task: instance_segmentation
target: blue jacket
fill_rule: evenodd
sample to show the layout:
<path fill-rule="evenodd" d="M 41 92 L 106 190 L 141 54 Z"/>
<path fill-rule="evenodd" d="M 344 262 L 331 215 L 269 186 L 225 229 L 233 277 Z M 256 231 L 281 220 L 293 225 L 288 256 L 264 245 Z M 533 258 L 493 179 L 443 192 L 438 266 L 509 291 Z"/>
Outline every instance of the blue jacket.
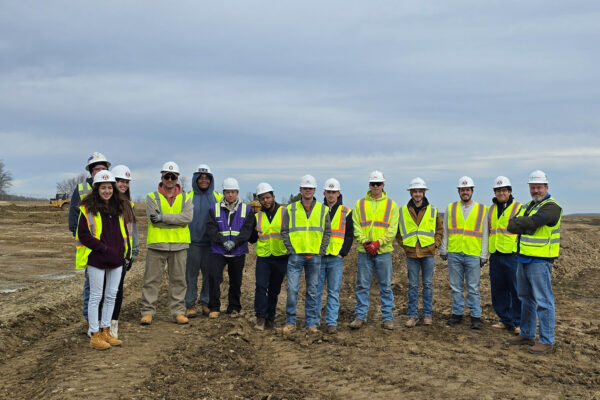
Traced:
<path fill-rule="evenodd" d="M 197 186 L 197 180 L 202 173 L 195 172 L 192 179 L 193 205 L 194 210 L 192 222 L 188 225 L 191 236 L 191 242 L 197 245 L 204 246 L 210 246 L 210 240 L 206 232 L 206 223 L 209 210 L 217 201 L 214 194 L 214 179 L 212 174 L 207 174 L 210 178 L 210 184 L 208 189 L 204 192 Z"/>
<path fill-rule="evenodd" d="M 80 198 L 78 190 L 78 186 L 76 186 L 70 200 L 69 216 L 68 219 L 69 229 L 74 237 L 77 230 L 79 219 L 79 215 L 80 213 L 79 208 Z M 94 180 L 90 177 L 85 180 L 91 187 Z"/>

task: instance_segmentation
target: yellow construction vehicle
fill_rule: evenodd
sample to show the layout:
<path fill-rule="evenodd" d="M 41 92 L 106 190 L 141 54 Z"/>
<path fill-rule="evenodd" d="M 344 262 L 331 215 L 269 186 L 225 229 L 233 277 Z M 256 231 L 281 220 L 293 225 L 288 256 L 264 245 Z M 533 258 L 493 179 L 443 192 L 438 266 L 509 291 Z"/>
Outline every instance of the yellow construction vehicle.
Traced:
<path fill-rule="evenodd" d="M 66 193 L 59 192 L 58 194 L 57 192 L 55 198 L 50 199 L 49 205 L 52 207 L 57 207 L 63 209 L 63 210 L 67 209 L 70 203 L 70 199 Z"/>

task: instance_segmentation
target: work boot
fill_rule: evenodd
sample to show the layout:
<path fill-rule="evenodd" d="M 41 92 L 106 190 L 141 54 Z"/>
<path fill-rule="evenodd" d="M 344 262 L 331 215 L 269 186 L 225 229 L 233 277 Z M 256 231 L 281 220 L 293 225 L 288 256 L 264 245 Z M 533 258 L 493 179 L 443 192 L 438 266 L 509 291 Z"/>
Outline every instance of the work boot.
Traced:
<path fill-rule="evenodd" d="M 510 331 L 509 327 L 507 327 L 503 322 L 499 322 L 492 325 L 491 326 L 492 329 L 500 330 L 507 329 Z"/>
<path fill-rule="evenodd" d="M 526 338 L 520 335 L 516 335 L 518 336 L 514 336 L 507 339 L 507 342 L 512 345 L 534 345 L 534 341 L 535 340 Z"/>
<path fill-rule="evenodd" d="M 432 317 L 430 316 L 425 316 L 423 322 L 423 324 L 428 326 L 431 325 L 432 325 Z"/>
<path fill-rule="evenodd" d="M 214 318 L 218 318 L 220 314 L 220 312 L 218 311 L 211 311 L 209 314 L 209 318 L 214 319 Z"/>
<path fill-rule="evenodd" d="M 110 332 L 110 327 L 105 327 L 107 328 L 101 328 L 100 330 L 103 340 L 106 342 L 111 346 L 120 346 L 122 343 L 122 341 L 113 337 L 112 336 Z"/>
<path fill-rule="evenodd" d="M 326 330 L 327 333 L 330 334 L 335 334 L 337 333 L 337 329 L 336 325 L 327 325 Z"/>
<path fill-rule="evenodd" d="M 145 314 L 147 315 L 143 315 L 140 321 L 140 324 L 143 325 L 150 325 L 152 322 L 153 316 L 150 314 Z"/>
<path fill-rule="evenodd" d="M 268 329 L 276 329 L 276 325 L 275 320 L 273 320 L 267 319 L 265 323 L 265 328 Z"/>
<path fill-rule="evenodd" d="M 462 315 L 460 315 L 452 314 L 450 318 L 448 319 L 447 324 L 451 326 L 458 324 L 462 322 Z"/>
<path fill-rule="evenodd" d="M 119 321 L 117 320 L 111 320 L 110 332 L 113 338 L 118 339 L 118 325 Z"/>
<path fill-rule="evenodd" d="M 309 327 L 306 329 L 307 333 L 314 334 L 314 333 L 318 333 L 318 328 L 313 326 L 314 327 Z"/>
<path fill-rule="evenodd" d="M 176 323 L 180 325 L 187 324 L 189 323 L 189 319 L 185 316 L 183 314 L 179 314 L 174 317 L 175 324 Z"/>
<path fill-rule="evenodd" d="M 355 318 L 349 325 L 350 328 L 356 330 L 356 329 L 360 329 L 365 322 L 364 320 L 357 318 Z"/>
<path fill-rule="evenodd" d="M 296 326 L 294 325 L 288 325 L 286 324 L 283 329 L 283 333 L 286 334 L 288 334 L 294 332 L 296 330 Z"/>
<path fill-rule="evenodd" d="M 265 318 L 263 317 L 257 317 L 256 323 L 254 327 L 256 329 L 260 331 L 264 331 L 265 329 Z"/>
<path fill-rule="evenodd" d="M 411 328 L 417 325 L 418 319 L 414 317 L 410 317 L 406 320 L 405 325 L 405 327 Z"/>
<path fill-rule="evenodd" d="M 103 334 L 101 330 L 97 331 L 97 332 L 93 333 L 91 337 L 90 342 L 91 347 L 100 350 L 105 350 L 110 348 L 111 347 L 109 343 L 104 340 Z"/>
<path fill-rule="evenodd" d="M 393 330 L 394 328 L 394 324 L 392 320 L 387 320 L 382 322 L 382 328 L 388 330 Z"/>
<path fill-rule="evenodd" d="M 202 314 L 206 316 L 208 316 L 210 312 L 210 310 L 206 304 L 202 304 L 201 306 Z"/>
<path fill-rule="evenodd" d="M 528 352 L 532 354 L 539 354 L 537 355 L 545 354 L 552 351 L 553 349 L 553 345 L 551 345 L 543 344 L 539 342 L 534 345 L 528 349 Z"/>
<path fill-rule="evenodd" d="M 240 311 L 235 309 L 232 310 L 227 312 L 226 313 L 230 315 L 231 318 L 236 318 L 240 316 Z"/>
<path fill-rule="evenodd" d="M 198 313 L 197 308 L 194 306 L 191 307 L 186 309 L 186 311 L 185 316 L 188 318 L 193 318 L 197 317 Z"/>
<path fill-rule="evenodd" d="M 471 329 L 480 330 L 482 325 L 482 322 L 480 317 L 471 317 L 471 322 L 470 327 Z"/>

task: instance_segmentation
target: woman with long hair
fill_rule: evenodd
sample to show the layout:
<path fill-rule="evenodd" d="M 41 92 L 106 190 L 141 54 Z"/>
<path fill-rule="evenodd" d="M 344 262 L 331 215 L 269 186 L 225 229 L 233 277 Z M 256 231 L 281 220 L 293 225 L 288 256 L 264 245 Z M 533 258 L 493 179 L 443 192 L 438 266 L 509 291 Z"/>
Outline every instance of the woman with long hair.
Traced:
<path fill-rule="evenodd" d="M 110 171 L 101 171 L 94 176 L 92 192 L 80 202 L 80 213 L 76 237 L 77 243 L 76 268 L 87 268 L 90 284 L 90 297 L 88 305 L 88 315 L 89 329 L 92 334 L 90 343 L 93 348 L 103 350 L 115 346 L 121 345 L 122 341 L 113 337 L 110 332 L 110 322 L 123 266 L 130 251 L 129 238 L 123 215 L 123 206 L 117 193 L 115 177 Z M 100 323 L 98 316 L 99 306 L 102 300 L 102 312 Z"/>
<path fill-rule="evenodd" d="M 125 263 L 120 280 L 111 322 L 111 332 L 112 336 L 118 339 L 118 323 L 123 297 L 123 286 L 126 273 L 131 269 L 134 259 L 139 253 L 139 244 L 137 224 L 134 209 L 134 204 L 131 198 L 130 189 L 131 173 L 128 167 L 124 165 L 117 165 L 111 170 L 116 180 L 116 186 L 120 200 L 122 204 L 123 216 L 127 229 L 129 237 L 129 245 L 132 250 L 130 260 Z"/>

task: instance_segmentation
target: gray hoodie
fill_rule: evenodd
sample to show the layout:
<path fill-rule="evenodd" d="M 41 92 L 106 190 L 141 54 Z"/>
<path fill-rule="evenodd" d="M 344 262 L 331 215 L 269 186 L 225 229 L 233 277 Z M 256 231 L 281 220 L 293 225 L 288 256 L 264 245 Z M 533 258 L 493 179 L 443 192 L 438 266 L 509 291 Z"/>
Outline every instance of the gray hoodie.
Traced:
<path fill-rule="evenodd" d="M 189 225 L 192 243 L 201 246 L 210 246 L 210 240 L 207 235 L 206 230 L 206 223 L 208 216 L 208 212 L 212 204 L 216 203 L 217 201 L 214 190 L 214 179 L 212 174 L 207 174 L 211 180 L 209 187 L 206 191 L 202 191 L 196 183 L 202 172 L 195 172 L 192 179 L 194 216 L 192 221 Z"/>

